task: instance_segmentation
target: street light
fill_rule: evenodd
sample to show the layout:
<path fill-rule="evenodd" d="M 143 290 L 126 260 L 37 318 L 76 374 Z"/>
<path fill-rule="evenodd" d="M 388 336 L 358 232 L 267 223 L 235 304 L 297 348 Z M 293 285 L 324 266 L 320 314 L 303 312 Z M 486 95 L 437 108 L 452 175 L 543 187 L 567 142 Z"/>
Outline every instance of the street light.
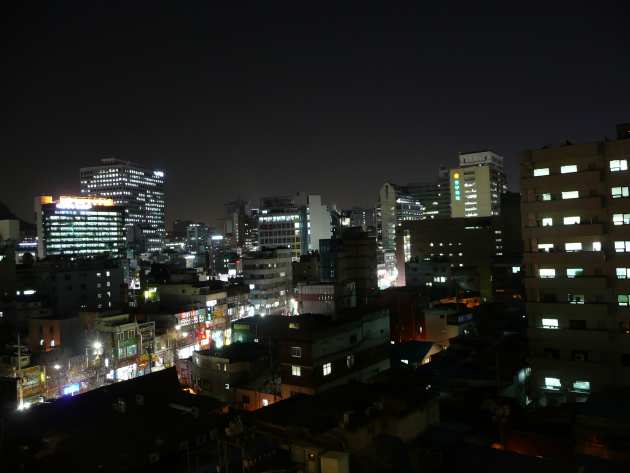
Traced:
<path fill-rule="evenodd" d="M 98 340 L 93 343 L 93 347 L 96 351 L 100 351 L 102 347 L 102 343 Z"/>
<path fill-rule="evenodd" d="M 61 368 L 62 367 L 58 364 L 56 364 L 52 367 L 56 370 L 60 370 Z"/>

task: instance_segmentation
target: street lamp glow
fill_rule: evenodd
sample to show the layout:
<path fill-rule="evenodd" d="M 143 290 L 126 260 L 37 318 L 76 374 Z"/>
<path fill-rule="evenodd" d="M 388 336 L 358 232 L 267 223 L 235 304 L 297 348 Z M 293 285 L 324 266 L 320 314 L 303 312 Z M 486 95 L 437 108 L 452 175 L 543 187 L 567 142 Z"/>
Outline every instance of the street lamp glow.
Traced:
<path fill-rule="evenodd" d="M 60 370 L 61 368 L 62 367 L 58 364 L 56 364 L 52 367 L 56 370 Z"/>
<path fill-rule="evenodd" d="M 102 343 L 99 341 L 95 341 L 93 344 L 93 348 L 98 351 L 99 350 L 102 348 Z"/>

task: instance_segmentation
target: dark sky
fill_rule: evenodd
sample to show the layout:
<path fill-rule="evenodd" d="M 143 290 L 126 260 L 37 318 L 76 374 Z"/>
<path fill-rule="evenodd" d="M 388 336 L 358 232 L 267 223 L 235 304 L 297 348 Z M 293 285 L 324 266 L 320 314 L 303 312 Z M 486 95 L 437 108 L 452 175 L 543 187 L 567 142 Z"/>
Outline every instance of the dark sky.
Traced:
<path fill-rule="evenodd" d="M 630 38 L 627 7 L 605 5 L 601 2 L 556 4 L 548 1 L 539 10 L 530 2 L 459 2 L 467 7 L 438 2 L 292 2 L 92 1 L 16 2 L 18 10 L 5 10 L 2 109 L 6 116 L 1 141 L 0 199 L 21 216 L 31 220 L 33 195 L 78 191 L 78 168 L 109 154 L 167 171 L 167 217 L 209 221 L 221 216 L 224 202 L 239 196 L 256 200 L 260 195 L 306 190 L 340 206 L 373 205 L 379 186 L 386 180 L 399 183 L 432 179 L 439 164 L 455 165 L 458 151 L 490 148 L 506 156 L 512 186 L 517 180 L 516 156 L 521 150 L 564 141 L 591 141 L 614 135 L 614 124 L 630 120 Z"/>

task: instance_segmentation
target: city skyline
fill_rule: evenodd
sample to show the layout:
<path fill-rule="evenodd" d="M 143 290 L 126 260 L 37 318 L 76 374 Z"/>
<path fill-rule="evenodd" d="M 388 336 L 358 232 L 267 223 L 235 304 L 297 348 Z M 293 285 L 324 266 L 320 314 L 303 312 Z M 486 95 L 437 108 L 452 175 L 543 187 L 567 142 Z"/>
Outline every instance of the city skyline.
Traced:
<path fill-rule="evenodd" d="M 3 140 L 2 156 L 20 165 L 8 167 L 0 177 L 0 199 L 21 217 L 32 221 L 31 201 L 38 193 L 63 194 L 78 192 L 78 168 L 95 164 L 100 157 L 111 156 L 168 172 L 168 223 L 178 218 L 212 223 L 222 215 L 223 203 L 238 196 L 249 199 L 275 193 L 277 188 L 315 192 L 341 207 L 373 205 L 384 180 L 402 184 L 434 179 L 439 165 L 455 166 L 458 152 L 489 148 L 504 156 L 511 189 L 517 187 L 518 152 L 568 139 L 575 142 L 597 141 L 610 134 L 610 124 L 628 120 L 623 99 L 630 74 L 627 62 L 617 60 L 624 46 L 623 10 L 592 11 L 573 4 L 570 10 L 547 5 L 544 17 L 508 10 L 414 6 L 391 8 L 354 4 L 305 10 L 255 5 L 246 8 L 202 6 L 193 10 L 184 5 L 139 4 L 121 7 L 65 4 L 43 9 L 27 5 L 16 6 L 8 32 L 9 64 L 5 78 L 5 110 L 12 123 L 12 133 Z"/>

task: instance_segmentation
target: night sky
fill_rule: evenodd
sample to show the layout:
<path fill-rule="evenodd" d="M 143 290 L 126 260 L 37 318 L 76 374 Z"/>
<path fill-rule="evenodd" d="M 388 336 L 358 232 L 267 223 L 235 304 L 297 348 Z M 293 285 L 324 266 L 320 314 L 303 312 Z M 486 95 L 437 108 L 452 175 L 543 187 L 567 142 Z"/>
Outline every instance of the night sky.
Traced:
<path fill-rule="evenodd" d="M 590 10 L 575 1 L 555 8 L 556 2 L 546 2 L 539 10 L 530 2 L 504 2 L 491 6 L 485 2 L 460 2 L 468 7 L 425 1 L 397 7 L 407 2 L 338 2 L 232 2 L 152 1 L 15 2 L 19 10 L 5 10 L 2 105 L 5 116 L 0 151 L 0 199 L 20 216 L 31 221 L 33 195 L 78 192 L 78 168 L 110 155 L 164 170 L 167 174 L 167 219 L 188 218 L 211 223 L 223 214 L 223 203 L 237 197 L 256 199 L 262 195 L 303 191 L 322 194 L 327 204 L 372 206 L 384 180 L 400 183 L 433 179 L 440 164 L 455 166 L 458 151 L 490 148 L 507 157 L 511 186 L 518 180 L 516 158 L 521 150 L 564 141 L 592 141 L 614 136 L 614 124 L 630 120 L 630 55 L 629 8 L 589 1 Z"/>

